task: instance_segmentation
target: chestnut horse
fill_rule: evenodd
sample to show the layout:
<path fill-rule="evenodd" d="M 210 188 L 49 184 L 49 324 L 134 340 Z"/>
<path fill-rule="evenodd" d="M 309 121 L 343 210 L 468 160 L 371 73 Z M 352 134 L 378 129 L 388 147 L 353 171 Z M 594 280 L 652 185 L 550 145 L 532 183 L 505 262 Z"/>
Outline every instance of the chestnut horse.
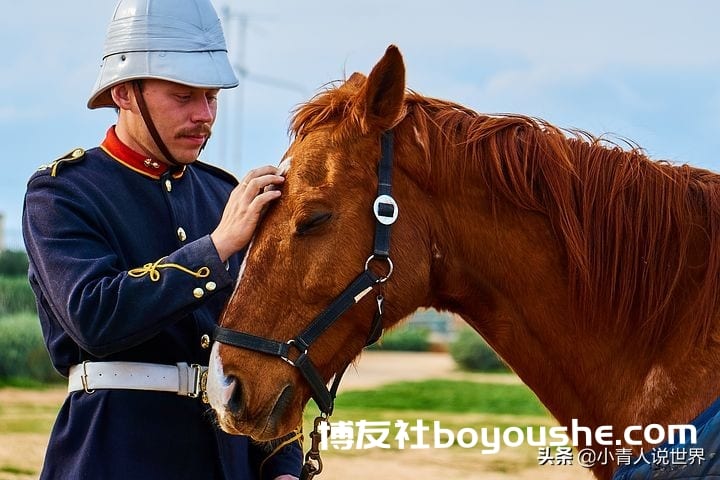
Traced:
<path fill-rule="evenodd" d="M 483 115 L 452 102 L 428 98 L 406 89 L 402 54 L 392 45 L 367 77 L 357 73 L 338 86 L 331 87 L 297 109 L 291 127 L 294 139 L 282 163 L 288 167 L 281 199 L 267 213 L 249 249 L 239 283 L 221 319 L 221 326 L 279 346 L 296 337 L 362 272 L 373 247 L 377 221 L 371 208 L 377 195 L 377 171 L 383 133 L 391 130 L 394 137 L 393 194 L 399 214 L 391 232 L 392 275 L 320 333 L 309 348 L 289 344 L 283 362 L 264 351 L 214 343 L 208 382 L 208 393 L 222 429 L 260 439 L 275 438 L 292 431 L 301 423 L 303 408 L 314 393 L 305 375 L 291 363 L 307 356 L 324 384 L 361 352 L 373 327 L 379 293 L 384 297 L 382 327 L 391 327 L 423 306 L 456 313 L 477 331 L 531 389 L 562 425 L 611 426 L 615 433 L 629 426 L 684 424 L 692 420 L 720 395 L 720 176 L 704 170 L 649 160 L 638 147 L 625 148 L 581 131 L 562 130 L 542 120 L 520 115 Z M 592 469 L 599 478 L 610 478 L 617 466 L 610 463 Z M 369 269 L 387 277 L 390 265 L 380 261 Z M 640 447 L 623 443 L 617 443 L 640 454 Z"/>

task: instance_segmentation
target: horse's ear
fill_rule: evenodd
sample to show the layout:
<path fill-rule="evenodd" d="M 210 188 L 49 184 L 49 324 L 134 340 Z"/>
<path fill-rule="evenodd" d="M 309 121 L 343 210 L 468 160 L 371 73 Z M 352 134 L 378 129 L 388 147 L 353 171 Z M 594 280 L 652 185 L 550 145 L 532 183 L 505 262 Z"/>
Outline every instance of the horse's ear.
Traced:
<path fill-rule="evenodd" d="M 405 92 L 405 68 L 401 53 L 396 46 L 390 44 L 384 55 L 372 70 L 367 79 L 364 98 L 364 114 L 366 125 L 384 130 L 393 127 L 400 116 L 403 109 Z"/>

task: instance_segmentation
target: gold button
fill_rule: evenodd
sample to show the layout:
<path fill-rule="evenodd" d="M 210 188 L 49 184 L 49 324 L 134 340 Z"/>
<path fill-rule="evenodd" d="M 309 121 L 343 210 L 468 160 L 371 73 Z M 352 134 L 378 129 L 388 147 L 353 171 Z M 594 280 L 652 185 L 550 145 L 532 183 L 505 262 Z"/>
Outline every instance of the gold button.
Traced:
<path fill-rule="evenodd" d="M 166 180 L 165 181 L 165 187 L 168 193 L 172 191 L 172 184 L 170 180 L 168 179 Z"/>
<path fill-rule="evenodd" d="M 205 349 L 209 348 L 211 342 L 210 340 L 210 336 L 207 334 L 205 334 L 201 336 L 201 340 L 200 344 L 203 349 Z"/>
<path fill-rule="evenodd" d="M 187 236 L 185 230 L 181 227 L 180 226 L 177 230 L 177 236 L 180 241 L 184 242 L 187 238 Z"/>
<path fill-rule="evenodd" d="M 211 292 L 214 291 L 217 287 L 216 283 L 214 282 L 210 281 L 206 283 L 205 288 L 206 290 Z"/>
<path fill-rule="evenodd" d="M 194 297 L 199 299 L 199 298 L 203 297 L 204 293 L 205 293 L 203 289 L 198 287 L 193 290 L 193 293 Z"/>

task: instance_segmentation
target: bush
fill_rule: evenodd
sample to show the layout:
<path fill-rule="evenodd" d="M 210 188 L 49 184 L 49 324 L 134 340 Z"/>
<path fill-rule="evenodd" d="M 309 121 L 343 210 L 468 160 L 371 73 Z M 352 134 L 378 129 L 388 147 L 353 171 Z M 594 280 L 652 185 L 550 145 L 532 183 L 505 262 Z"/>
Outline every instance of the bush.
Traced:
<path fill-rule="evenodd" d="M 35 298 L 28 281 L 26 277 L 13 276 L 15 277 L 0 276 L 0 315 L 13 314 L 23 312 L 36 312 Z"/>
<path fill-rule="evenodd" d="M 54 370 L 45 347 L 38 320 L 36 315 L 26 312 L 0 318 L 0 379 L 29 379 L 41 382 L 59 381 L 63 378 Z"/>
<path fill-rule="evenodd" d="M 370 348 L 373 349 L 389 351 L 428 351 L 430 347 L 430 332 L 428 329 L 409 326 L 402 326 L 384 334 L 378 342 Z"/>
<path fill-rule="evenodd" d="M 455 361 L 462 369 L 474 371 L 494 372 L 507 371 L 509 370 L 505 363 L 504 363 L 478 333 L 470 329 L 464 329 L 459 332 L 457 339 L 450 346 L 450 351 L 451 355 Z"/>
<path fill-rule="evenodd" d="M 23 251 L 9 250 L 0 251 L 0 276 L 27 276 L 28 268 L 28 259 L 27 254 Z"/>

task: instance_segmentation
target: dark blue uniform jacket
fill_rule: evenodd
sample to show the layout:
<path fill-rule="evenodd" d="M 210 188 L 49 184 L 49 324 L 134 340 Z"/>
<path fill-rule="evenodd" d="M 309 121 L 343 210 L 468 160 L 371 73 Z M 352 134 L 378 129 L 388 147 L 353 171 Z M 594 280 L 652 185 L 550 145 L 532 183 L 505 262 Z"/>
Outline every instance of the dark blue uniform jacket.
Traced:
<path fill-rule="evenodd" d="M 201 347 L 201 335 L 211 333 L 224 304 L 229 297 L 240 265 L 238 256 L 223 265 L 208 235 L 217 225 L 230 192 L 237 182 L 231 175 L 199 162 L 174 172 L 157 163 L 143 158 L 120 143 L 111 127 L 103 146 L 83 153 L 81 149 L 40 170 L 29 179 L 23 218 L 23 232 L 30 260 L 29 279 L 35 293 L 42 330 L 54 367 L 66 376 L 70 366 L 86 361 L 132 361 L 168 364 L 183 362 L 208 365 L 209 349 Z M 62 407 L 51 434 L 41 479 L 124 479 L 255 479 L 262 463 L 262 478 L 272 478 L 283 473 L 299 474 L 302 449 L 295 441 L 268 458 L 269 446 L 256 444 L 245 437 L 226 435 L 214 426 L 208 407 L 199 400 L 164 392 L 98 389 L 95 393 L 71 392 Z"/>
<path fill-rule="evenodd" d="M 613 480 L 681 480 L 720 479 L 720 403 L 719 398 L 690 423 L 696 428 L 697 435 L 696 442 L 689 442 L 674 444 L 665 443 L 635 459 L 629 465 L 624 465 L 616 471 Z M 693 448 L 699 452 L 697 456 L 690 455 Z M 681 458 L 682 461 L 668 461 L 668 459 Z M 662 454 L 663 461 L 656 460 Z M 673 451 L 677 451 L 680 455 L 673 455 Z"/>

